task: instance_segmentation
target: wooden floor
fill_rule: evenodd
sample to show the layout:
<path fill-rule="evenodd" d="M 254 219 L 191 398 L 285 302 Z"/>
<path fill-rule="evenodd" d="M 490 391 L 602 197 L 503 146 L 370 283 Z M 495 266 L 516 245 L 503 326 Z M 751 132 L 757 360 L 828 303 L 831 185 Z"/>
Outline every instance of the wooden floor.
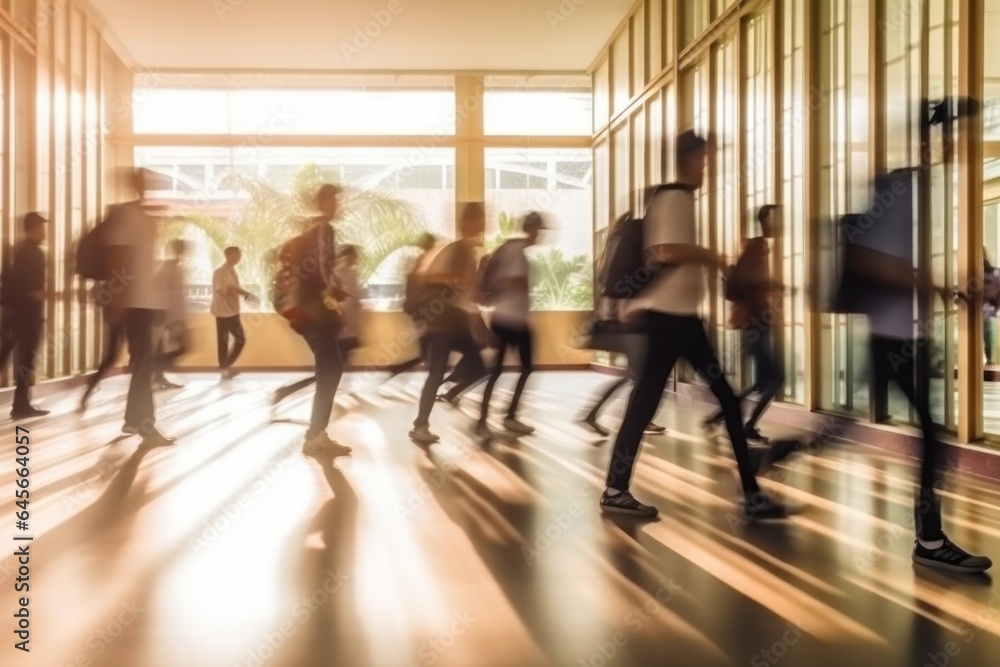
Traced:
<path fill-rule="evenodd" d="M 443 440 L 426 451 L 407 441 L 421 375 L 400 377 L 387 394 L 366 385 L 356 399 L 342 396 L 331 433 L 355 452 L 337 460 L 305 457 L 300 451 L 301 423 L 271 420 L 267 391 L 291 376 L 242 376 L 225 385 L 206 375 L 180 376 L 186 387 L 158 395 L 162 429 L 180 438 L 174 447 L 140 451 L 136 438 L 118 439 L 126 377 L 110 379 L 85 416 L 74 413 L 77 395 L 46 401 L 54 415 L 28 423 L 31 441 L 31 654 L 13 650 L 16 560 L 0 559 L 3 665 L 122 667 L 410 667 L 544 667 L 677 665 L 950 666 L 990 667 L 1000 660 L 1000 590 L 990 577 L 951 576 L 916 568 L 910 563 L 913 463 L 869 448 L 831 447 L 778 469 L 766 486 L 803 509 L 784 525 L 744 526 L 734 512 L 736 481 L 730 453 L 699 435 L 695 424 L 707 405 L 665 399 L 658 420 L 671 431 L 647 438 L 632 490 L 662 509 L 654 523 L 606 519 L 595 505 L 610 447 L 572 422 L 592 390 L 610 380 L 590 373 L 536 373 L 528 387 L 522 418 L 538 426 L 537 434 L 482 450 L 467 437 L 473 398 L 458 411 L 437 405 L 431 422 Z M 957 474 L 946 478 L 947 528 L 956 542 L 1000 560 L 1000 484 Z M 2 515 L 14 545 L 14 426 L 3 421 Z M 308 417 L 308 391 L 285 405 L 279 416 L 294 421 Z"/>

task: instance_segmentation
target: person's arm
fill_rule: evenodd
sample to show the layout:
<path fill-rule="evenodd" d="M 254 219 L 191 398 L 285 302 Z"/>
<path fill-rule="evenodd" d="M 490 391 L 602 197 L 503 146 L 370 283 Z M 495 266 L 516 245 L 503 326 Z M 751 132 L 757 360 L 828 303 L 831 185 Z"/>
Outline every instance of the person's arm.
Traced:
<path fill-rule="evenodd" d="M 887 287 L 903 290 L 917 290 L 923 292 L 933 291 L 946 297 L 952 290 L 935 284 L 930 273 L 916 269 L 908 261 L 855 244 L 851 249 L 851 269 L 859 278 Z"/>

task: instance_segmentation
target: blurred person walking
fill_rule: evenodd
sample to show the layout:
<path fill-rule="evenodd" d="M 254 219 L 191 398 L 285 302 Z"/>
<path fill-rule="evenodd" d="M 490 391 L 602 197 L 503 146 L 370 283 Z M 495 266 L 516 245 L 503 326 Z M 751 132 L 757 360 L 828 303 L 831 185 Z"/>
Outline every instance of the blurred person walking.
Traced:
<path fill-rule="evenodd" d="M 224 250 L 225 261 L 213 273 L 213 293 L 210 310 L 216 321 L 218 356 L 220 370 L 222 379 L 230 379 L 236 375 L 232 367 L 245 347 L 246 339 L 240 316 L 240 297 L 251 303 L 255 298 L 253 294 L 242 288 L 235 266 L 241 261 L 242 253 L 238 247 L 230 246 Z M 230 338 L 234 344 L 230 348 Z"/>

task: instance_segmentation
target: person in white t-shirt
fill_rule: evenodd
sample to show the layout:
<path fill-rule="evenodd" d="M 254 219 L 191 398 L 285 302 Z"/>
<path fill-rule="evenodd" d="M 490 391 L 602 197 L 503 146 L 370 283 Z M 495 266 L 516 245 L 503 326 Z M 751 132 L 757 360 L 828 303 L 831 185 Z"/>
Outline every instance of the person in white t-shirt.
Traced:
<path fill-rule="evenodd" d="M 491 289 L 495 291 L 490 327 L 498 343 L 496 363 L 484 389 L 480 418 L 476 427 L 477 435 L 486 439 L 490 435 L 487 423 L 493 389 L 503 370 L 504 357 L 508 349 L 517 350 L 521 366 L 521 371 L 503 422 L 504 428 L 513 433 L 524 435 L 534 432 L 534 428 L 518 420 L 517 411 L 520 399 L 527 380 L 533 369 L 532 360 L 533 337 L 529 322 L 530 304 L 529 264 L 525 251 L 537 242 L 540 234 L 545 227 L 542 215 L 537 212 L 529 212 L 522 221 L 523 237 L 509 240 L 496 250 L 489 260 L 493 283 Z"/>
<path fill-rule="evenodd" d="M 241 250 L 236 246 L 226 248 L 224 252 L 225 260 L 213 273 L 213 294 L 210 309 L 211 314 L 216 318 L 218 356 L 220 369 L 223 379 L 229 379 L 235 376 L 232 367 L 245 347 L 246 339 L 240 317 L 240 297 L 250 301 L 255 297 L 242 287 L 235 268 L 242 258 Z M 230 338 L 234 340 L 230 349 Z"/>
<path fill-rule="evenodd" d="M 929 323 L 923 318 L 915 318 L 914 291 L 925 297 L 934 292 L 945 299 L 951 296 L 951 290 L 935 285 L 929 272 L 914 268 L 913 246 L 915 173 L 913 169 L 900 169 L 878 177 L 875 184 L 875 199 L 867 215 L 853 216 L 843 225 L 845 241 L 851 244 L 851 266 L 860 283 L 860 301 L 869 318 L 873 382 L 887 386 L 892 380 L 907 397 L 917 415 L 922 434 L 923 447 L 920 477 L 914 505 L 915 538 L 912 559 L 916 563 L 958 572 L 977 573 L 989 569 L 993 564 L 988 557 L 969 554 L 953 543 L 943 531 L 940 500 L 935 490 L 943 451 L 930 408 L 929 361 Z"/>
<path fill-rule="evenodd" d="M 149 171 L 137 168 L 133 174 L 133 186 L 138 199 L 120 205 L 113 215 L 106 242 L 111 266 L 115 267 L 115 278 L 108 282 L 107 289 L 113 298 L 108 308 L 110 318 L 123 320 L 132 363 L 132 372 L 123 428 L 124 433 L 141 435 L 146 446 L 172 444 L 175 440 L 162 435 L 155 426 L 155 408 L 152 390 L 152 380 L 154 369 L 154 324 L 157 313 L 166 307 L 155 273 L 157 268 L 156 253 L 158 235 L 155 221 L 147 212 L 145 196 Z"/>
<path fill-rule="evenodd" d="M 663 267 L 646 286 L 638 300 L 645 310 L 649 348 L 628 404 L 609 464 L 606 489 L 599 502 L 604 511 L 647 517 L 657 516 L 658 508 L 638 502 L 629 491 L 631 473 L 643 433 L 658 408 L 668 378 L 679 358 L 686 358 L 706 381 L 722 408 L 738 467 L 744 495 L 744 513 L 747 518 L 766 519 L 784 516 L 784 510 L 761 494 L 751 460 L 739 402 L 728 382 L 710 343 L 698 311 L 704 297 L 706 267 L 716 273 L 727 266 L 725 258 L 697 243 L 695 193 L 703 183 L 708 150 L 707 140 L 687 130 L 676 138 L 677 183 L 661 186 L 649 198 L 644 219 L 644 244 L 647 260 Z"/>

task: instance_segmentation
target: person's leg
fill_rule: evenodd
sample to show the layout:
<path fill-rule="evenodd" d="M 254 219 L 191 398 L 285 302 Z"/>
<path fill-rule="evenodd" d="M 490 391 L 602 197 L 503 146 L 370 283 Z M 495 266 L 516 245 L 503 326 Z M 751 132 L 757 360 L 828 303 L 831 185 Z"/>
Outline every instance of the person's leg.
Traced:
<path fill-rule="evenodd" d="M 8 362 L 11 358 L 15 347 L 17 318 L 13 311 L 9 308 L 2 308 L 0 311 L 0 373 L 5 372 Z"/>
<path fill-rule="evenodd" d="M 755 434 L 757 423 L 784 383 L 785 379 L 783 367 L 774 353 L 773 336 L 770 332 L 759 332 L 760 336 L 749 341 L 748 349 L 754 360 L 756 368 L 756 384 L 760 392 L 760 398 L 749 419 L 745 425 L 745 430 L 751 434 Z"/>
<path fill-rule="evenodd" d="M 126 309 L 125 320 L 126 334 L 133 366 L 125 414 L 125 424 L 144 436 L 150 436 L 155 429 L 155 410 L 152 391 L 153 353 L 153 328 L 154 311 L 146 309 L 130 309 Z"/>
<path fill-rule="evenodd" d="M 231 318 L 227 326 L 229 334 L 233 339 L 233 346 L 229 351 L 226 366 L 228 368 L 234 365 L 244 348 L 246 343 L 246 338 L 240 316 L 238 315 Z"/>
<path fill-rule="evenodd" d="M 490 374 L 484 390 L 480 417 L 477 426 L 486 426 L 489 413 L 489 407 L 494 387 L 503 372 L 503 362 L 507 349 L 512 346 L 514 341 L 510 336 L 510 332 L 507 328 L 494 324 L 492 330 L 498 341 L 498 352 L 494 366 Z"/>
<path fill-rule="evenodd" d="M 717 399 L 723 412 L 727 430 L 732 443 L 745 498 L 756 505 L 760 503 L 760 490 L 751 462 L 739 401 L 730 386 L 708 339 L 702 321 L 695 317 L 685 319 L 681 336 L 683 354 L 697 371 L 708 383 L 710 389 Z"/>
<path fill-rule="evenodd" d="M 44 323 L 41 319 L 31 321 L 20 321 L 15 324 L 16 331 L 15 336 L 15 389 L 12 408 L 21 412 L 31 410 L 31 389 L 35 381 L 35 363 Z"/>
<path fill-rule="evenodd" d="M 439 332 L 430 332 L 424 335 L 428 340 L 428 374 L 421 395 L 419 403 L 418 414 L 413 424 L 415 428 L 429 425 L 429 419 L 444 373 L 451 350 L 447 334 Z"/>
<path fill-rule="evenodd" d="M 589 423 L 596 421 L 601 409 L 604 405 L 619 389 L 630 381 L 630 377 L 624 377 L 610 383 L 587 414 L 583 421 Z"/>
<path fill-rule="evenodd" d="M 650 313 L 648 317 L 650 338 L 664 342 L 649 348 L 643 365 L 638 374 L 638 380 L 632 390 L 610 459 L 606 484 L 609 489 L 624 492 L 628 490 L 633 467 L 643 432 L 657 410 L 670 373 L 678 357 L 676 317 L 658 313 Z"/>
<path fill-rule="evenodd" d="M 229 318 L 216 317 L 217 348 L 219 368 L 222 372 L 228 368 L 227 363 L 229 355 L 228 347 L 229 327 Z"/>
<path fill-rule="evenodd" d="M 311 416 L 310 425 L 305 438 L 310 439 L 325 433 L 332 411 L 336 391 L 343 373 L 343 364 L 337 339 L 333 333 L 316 329 L 308 333 L 306 339 L 314 355 L 316 373 L 315 377 L 316 387 Z"/>
<path fill-rule="evenodd" d="M 993 317 L 984 317 L 984 343 L 986 362 L 989 366 L 994 364 L 994 353 L 996 338 L 996 319 Z"/>
<path fill-rule="evenodd" d="M 470 332 L 455 337 L 452 345 L 454 350 L 462 355 L 452 374 L 455 383 L 445 396 L 451 401 L 457 400 L 460 395 L 474 386 L 485 380 L 487 373 L 479 345 L 475 341 Z"/>
<path fill-rule="evenodd" d="M 514 342 L 518 350 L 521 366 L 521 372 L 514 391 L 508 410 L 507 417 L 511 419 L 517 419 L 517 412 L 520 400 L 527 381 L 533 370 L 533 339 L 531 330 L 526 325 L 524 329 L 515 331 Z"/>
<path fill-rule="evenodd" d="M 88 393 L 93 390 L 96 386 L 107 374 L 119 355 L 125 338 L 124 323 L 117 321 L 106 321 L 105 330 L 105 344 L 102 358 L 96 370 L 88 379 Z"/>
<path fill-rule="evenodd" d="M 888 404 L 888 391 L 891 374 L 891 368 L 880 362 L 880 355 L 875 348 L 876 342 L 881 339 L 872 336 L 871 340 L 872 368 L 872 382 L 871 389 L 875 423 L 883 423 L 889 421 L 890 417 Z"/>

